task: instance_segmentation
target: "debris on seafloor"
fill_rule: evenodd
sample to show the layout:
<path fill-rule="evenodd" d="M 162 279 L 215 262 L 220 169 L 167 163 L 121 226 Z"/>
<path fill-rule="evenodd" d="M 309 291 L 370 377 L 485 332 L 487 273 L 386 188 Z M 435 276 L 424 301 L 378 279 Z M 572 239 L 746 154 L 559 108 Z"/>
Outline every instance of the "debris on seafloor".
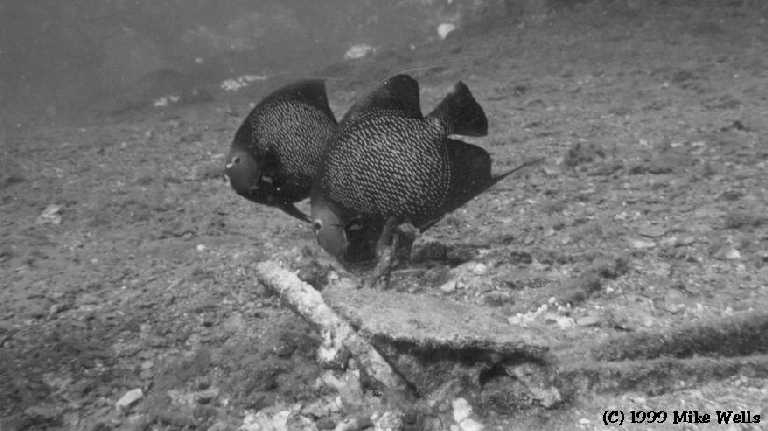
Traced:
<path fill-rule="evenodd" d="M 62 220 L 61 212 L 62 208 L 61 206 L 55 204 L 51 204 L 46 207 L 38 217 L 36 220 L 36 224 L 60 224 Z"/>
<path fill-rule="evenodd" d="M 659 375 L 666 381 L 703 379 L 707 376 L 725 376 L 751 369 L 768 370 L 768 356 L 762 353 L 766 344 L 765 329 L 768 317 L 759 313 L 693 324 L 682 328 L 623 333 L 608 331 L 590 343 L 573 345 L 570 341 L 579 333 L 595 333 L 599 317 L 583 321 L 568 317 L 570 324 L 553 331 L 548 323 L 549 306 L 542 307 L 530 322 L 508 322 L 486 307 L 452 301 L 443 297 L 427 296 L 391 290 L 359 289 L 352 281 L 339 278 L 325 286 L 321 294 L 275 262 L 263 262 L 257 266 L 258 278 L 269 288 L 278 292 L 293 310 L 320 328 L 325 338 L 326 362 L 346 368 L 346 374 L 329 372 L 317 382 L 338 392 L 340 406 L 360 405 L 359 400 L 369 397 L 363 376 L 371 376 L 387 389 L 396 388 L 417 397 L 408 397 L 408 408 L 396 401 L 390 419 L 384 420 L 383 409 L 369 417 L 375 427 L 399 419 L 410 408 L 415 408 L 425 423 L 438 424 L 436 429 L 480 430 L 485 428 L 479 420 L 492 411 L 502 414 L 533 408 L 553 409 L 579 394 L 598 387 L 607 391 L 648 388 L 659 383 Z M 724 352 L 738 353 L 726 360 L 711 359 Z"/>
<path fill-rule="evenodd" d="M 274 431 L 287 430 L 289 418 L 300 410 L 300 404 L 296 404 L 289 406 L 279 405 L 256 412 L 246 412 L 242 425 L 239 428 L 240 431 Z"/>
<path fill-rule="evenodd" d="M 165 107 L 171 104 L 178 103 L 181 98 L 177 95 L 167 95 L 161 97 L 154 100 L 153 105 L 155 107 Z"/>
<path fill-rule="evenodd" d="M 257 265 L 257 275 L 260 281 L 279 294 L 282 299 L 296 312 L 306 320 L 322 330 L 324 334 L 324 341 L 320 351 L 325 351 L 323 361 L 332 363 L 347 351 L 355 358 L 368 375 L 387 388 L 395 390 L 406 390 L 406 384 L 377 351 L 344 320 L 340 317 L 325 303 L 321 294 L 312 287 L 299 279 L 297 275 L 284 269 L 277 262 L 267 261 Z"/>
<path fill-rule="evenodd" d="M 322 294 L 276 263 L 268 261 L 258 264 L 256 273 L 261 283 L 280 294 L 282 300 L 300 316 L 320 329 L 325 341 L 317 353 L 320 362 L 337 369 L 347 369 L 345 374 L 329 372 L 318 382 L 337 391 L 344 405 L 358 404 L 365 396 L 365 388 L 356 383 L 364 375 L 374 380 L 373 388 L 382 387 L 395 408 L 390 416 L 371 417 L 375 426 L 397 422 L 401 414 L 411 409 L 430 411 L 433 420 L 454 422 L 458 429 L 483 429 L 483 425 L 473 417 L 463 417 L 458 421 L 435 412 L 434 405 L 450 406 L 456 397 L 470 397 L 478 410 L 499 409 L 499 400 L 514 400 L 503 405 L 501 409 L 516 408 L 527 404 L 550 407 L 562 400 L 554 381 L 550 377 L 548 346 L 554 342 L 535 330 L 510 331 L 507 323 L 487 314 L 484 308 L 454 302 L 441 298 L 427 297 L 391 291 L 384 292 L 373 289 L 359 289 L 351 280 L 339 279 L 324 288 Z M 540 373 L 527 372 L 540 377 L 536 379 L 523 378 L 510 371 L 528 363 Z"/>
<path fill-rule="evenodd" d="M 356 44 L 350 47 L 346 52 L 343 59 L 349 60 L 362 58 L 375 53 L 376 49 L 368 44 L 362 43 L 360 44 Z"/>
<path fill-rule="evenodd" d="M 453 417 L 455 422 L 462 431 L 477 430 L 481 430 L 484 428 L 482 424 L 473 418 L 474 414 L 472 407 L 465 398 L 460 397 L 453 400 L 452 404 L 453 410 Z"/>
<path fill-rule="evenodd" d="M 126 392 L 116 403 L 116 408 L 119 410 L 123 410 L 129 408 L 137 402 L 144 396 L 143 391 L 139 388 L 137 388 Z"/>
<path fill-rule="evenodd" d="M 265 75 L 258 75 L 248 74 L 233 78 L 227 79 L 221 82 L 221 86 L 222 90 L 230 92 L 237 91 L 243 88 L 248 86 L 252 83 L 258 81 L 263 81 L 269 78 Z"/>
<path fill-rule="evenodd" d="M 448 35 L 452 32 L 456 30 L 456 25 L 452 23 L 448 22 L 444 22 L 446 23 L 441 23 L 437 28 L 437 32 L 439 36 L 442 40 L 446 39 Z"/>

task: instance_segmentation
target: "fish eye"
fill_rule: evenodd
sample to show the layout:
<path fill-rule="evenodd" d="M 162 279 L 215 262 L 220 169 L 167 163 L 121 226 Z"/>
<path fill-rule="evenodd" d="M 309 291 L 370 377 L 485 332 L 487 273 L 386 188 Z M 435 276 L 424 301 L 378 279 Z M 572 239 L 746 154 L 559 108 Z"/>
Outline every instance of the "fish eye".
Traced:
<path fill-rule="evenodd" d="M 316 231 L 318 231 L 322 229 L 323 225 L 322 221 L 320 219 L 316 219 L 313 223 L 313 229 Z"/>

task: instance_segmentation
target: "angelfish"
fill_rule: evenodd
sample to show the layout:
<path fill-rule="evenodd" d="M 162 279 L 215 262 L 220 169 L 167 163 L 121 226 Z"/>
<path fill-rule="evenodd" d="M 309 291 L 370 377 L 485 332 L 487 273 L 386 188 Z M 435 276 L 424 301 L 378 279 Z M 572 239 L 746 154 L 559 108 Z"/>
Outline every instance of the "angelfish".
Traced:
<path fill-rule="evenodd" d="M 460 81 L 434 110 L 425 117 L 420 111 L 418 82 L 410 76 L 398 75 L 387 80 L 353 106 L 342 120 L 319 169 L 311 194 L 312 222 L 319 245 L 343 264 L 378 260 L 374 278 L 385 277 L 391 262 L 381 262 L 382 251 L 398 247 L 392 241 L 401 232 L 405 238 L 432 225 L 445 214 L 461 205 L 503 177 L 490 175 L 490 156 L 481 148 L 452 139 L 448 135 L 483 136 L 487 134 L 487 117 L 465 84 Z"/>
<path fill-rule="evenodd" d="M 267 96 L 250 112 L 236 132 L 226 159 L 225 172 L 235 192 L 251 201 L 278 208 L 290 215 L 306 222 L 310 221 L 308 216 L 295 207 L 295 203 L 309 197 L 313 180 L 330 138 L 337 130 L 337 123 L 328 103 L 325 86 L 322 80 L 304 80 L 281 87 Z"/>

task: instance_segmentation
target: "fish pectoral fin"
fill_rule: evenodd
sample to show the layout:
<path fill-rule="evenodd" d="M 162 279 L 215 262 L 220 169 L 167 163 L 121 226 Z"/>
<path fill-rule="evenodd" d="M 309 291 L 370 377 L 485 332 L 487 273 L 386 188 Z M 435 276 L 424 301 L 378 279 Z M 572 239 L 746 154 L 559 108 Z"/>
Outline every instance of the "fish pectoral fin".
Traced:
<path fill-rule="evenodd" d="M 540 164 L 547 159 L 544 157 L 538 157 L 536 158 L 528 159 L 521 164 L 500 174 L 493 175 L 493 181 L 491 185 L 518 171 L 522 169 Z"/>
<path fill-rule="evenodd" d="M 419 230 L 410 222 L 398 224 L 395 230 L 395 236 L 393 240 L 393 245 L 398 265 L 410 263 L 411 258 L 411 253 L 413 244 L 419 234 Z"/>
<path fill-rule="evenodd" d="M 312 222 L 309 216 L 308 216 L 300 210 L 292 203 L 284 203 L 280 205 L 279 204 L 279 208 L 289 215 L 294 217 L 306 223 L 310 223 Z"/>
<path fill-rule="evenodd" d="M 376 265 L 371 274 L 363 279 L 362 287 L 385 289 L 390 287 L 391 274 L 394 267 L 402 260 L 409 260 L 411 247 L 418 231 L 410 222 L 402 223 L 402 219 L 398 217 L 390 217 L 385 223 L 376 246 L 377 261 Z"/>

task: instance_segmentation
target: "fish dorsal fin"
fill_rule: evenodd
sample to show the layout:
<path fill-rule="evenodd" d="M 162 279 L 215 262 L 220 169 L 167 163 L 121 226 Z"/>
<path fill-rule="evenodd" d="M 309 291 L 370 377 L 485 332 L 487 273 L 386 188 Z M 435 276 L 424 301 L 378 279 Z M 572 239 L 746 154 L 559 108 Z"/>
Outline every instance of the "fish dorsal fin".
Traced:
<path fill-rule="evenodd" d="M 341 122 L 350 122 L 367 112 L 384 110 L 397 112 L 407 118 L 424 118 L 420 109 L 419 90 L 419 84 L 415 79 L 408 75 L 401 74 L 387 79 L 372 91 L 353 104 L 352 106 L 344 116 Z"/>
<path fill-rule="evenodd" d="M 295 82 L 284 86 L 274 91 L 264 98 L 261 105 L 274 101 L 281 100 L 289 100 L 304 103 L 314 107 L 327 114 L 330 118 L 335 119 L 334 115 L 330 108 L 327 95 L 324 81 L 320 79 L 308 79 Z"/>

